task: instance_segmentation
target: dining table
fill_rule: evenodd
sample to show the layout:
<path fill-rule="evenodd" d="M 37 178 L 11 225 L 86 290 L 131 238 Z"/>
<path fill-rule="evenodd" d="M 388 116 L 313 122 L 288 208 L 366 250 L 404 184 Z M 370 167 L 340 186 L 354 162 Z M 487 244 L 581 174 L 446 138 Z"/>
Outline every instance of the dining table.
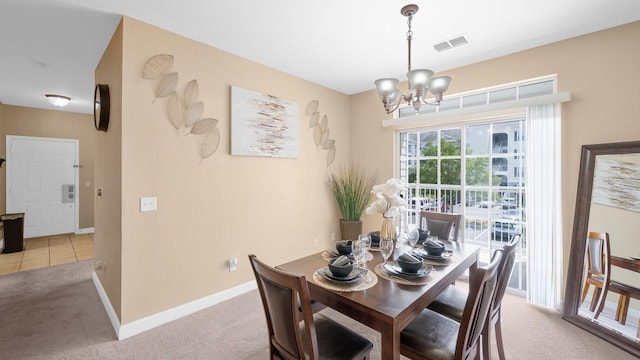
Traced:
<path fill-rule="evenodd" d="M 471 275 L 476 270 L 480 247 L 472 244 L 445 241 L 445 246 L 451 256 L 446 262 L 438 263 L 433 262 L 427 277 L 416 283 L 392 274 L 380 272 L 384 261 L 379 251 L 371 251 L 370 261 L 365 264 L 369 272 L 376 280 L 369 285 L 363 284 L 362 289 L 351 291 L 343 291 L 324 285 L 318 275 L 318 271 L 327 266 L 327 251 L 322 251 L 276 266 L 281 270 L 305 275 L 312 299 L 345 315 L 381 333 L 381 359 L 400 360 L 400 334 L 403 329 L 448 286 L 453 283 L 468 270 Z M 395 259 L 405 253 L 415 251 L 410 245 L 398 242 L 391 259 Z"/>

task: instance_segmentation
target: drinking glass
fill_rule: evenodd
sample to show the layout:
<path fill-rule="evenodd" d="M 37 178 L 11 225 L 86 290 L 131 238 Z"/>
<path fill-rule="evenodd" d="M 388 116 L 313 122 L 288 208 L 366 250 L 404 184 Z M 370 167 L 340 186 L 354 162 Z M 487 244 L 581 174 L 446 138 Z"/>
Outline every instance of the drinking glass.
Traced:
<path fill-rule="evenodd" d="M 355 241 L 352 245 L 352 250 L 354 258 L 356 262 L 356 266 L 359 267 L 359 265 L 362 261 L 364 267 L 365 260 L 367 251 L 365 245 L 362 241 L 358 240 L 359 241 Z"/>
<path fill-rule="evenodd" d="M 415 247 L 419 239 L 419 232 L 417 228 L 411 228 L 413 229 L 409 229 L 407 233 L 407 238 L 411 247 Z"/>
<path fill-rule="evenodd" d="M 369 235 L 370 234 L 360 234 L 358 240 L 362 242 L 366 250 L 365 257 L 365 262 L 367 261 L 366 256 L 370 250 L 371 246 L 371 239 Z"/>
<path fill-rule="evenodd" d="M 394 244 L 392 239 L 389 239 L 385 238 L 380 240 L 380 250 L 382 255 L 384 259 L 384 263 L 386 264 L 389 258 L 393 252 L 394 250 Z"/>

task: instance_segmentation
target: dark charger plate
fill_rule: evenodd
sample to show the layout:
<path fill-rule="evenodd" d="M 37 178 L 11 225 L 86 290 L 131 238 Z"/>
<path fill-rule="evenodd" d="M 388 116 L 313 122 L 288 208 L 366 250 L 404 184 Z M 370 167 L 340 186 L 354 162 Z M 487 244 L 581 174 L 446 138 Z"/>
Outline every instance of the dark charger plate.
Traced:
<path fill-rule="evenodd" d="M 351 273 L 345 277 L 337 277 L 332 274 L 328 267 L 318 270 L 318 274 L 324 278 L 330 281 L 340 283 L 352 283 L 360 280 L 363 276 L 367 274 L 368 270 L 362 268 L 354 267 Z"/>
<path fill-rule="evenodd" d="M 396 261 L 390 261 L 383 265 L 384 269 L 393 274 L 408 278 L 422 278 L 427 276 L 431 271 L 433 267 L 427 264 L 423 264 L 421 268 L 415 273 L 410 273 L 403 271 L 401 267 L 397 263 Z"/>

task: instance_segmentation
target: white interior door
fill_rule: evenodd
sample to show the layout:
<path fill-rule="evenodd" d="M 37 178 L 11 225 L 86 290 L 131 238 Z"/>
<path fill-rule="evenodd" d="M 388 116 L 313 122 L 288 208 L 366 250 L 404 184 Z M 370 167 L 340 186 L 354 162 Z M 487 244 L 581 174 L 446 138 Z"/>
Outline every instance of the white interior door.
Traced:
<path fill-rule="evenodd" d="M 6 143 L 7 164 L 6 205 L 7 213 L 25 212 L 24 238 L 76 232 L 77 212 L 78 155 L 79 141 L 71 139 L 37 138 L 33 137 L 7 136 Z"/>

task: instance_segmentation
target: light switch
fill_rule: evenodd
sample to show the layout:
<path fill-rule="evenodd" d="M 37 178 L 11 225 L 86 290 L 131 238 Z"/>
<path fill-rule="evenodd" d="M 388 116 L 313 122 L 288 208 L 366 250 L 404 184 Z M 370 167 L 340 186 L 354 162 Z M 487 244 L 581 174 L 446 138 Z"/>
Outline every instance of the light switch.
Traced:
<path fill-rule="evenodd" d="M 157 209 L 157 198 L 155 197 L 141 197 L 140 200 L 140 212 L 156 211 Z"/>

